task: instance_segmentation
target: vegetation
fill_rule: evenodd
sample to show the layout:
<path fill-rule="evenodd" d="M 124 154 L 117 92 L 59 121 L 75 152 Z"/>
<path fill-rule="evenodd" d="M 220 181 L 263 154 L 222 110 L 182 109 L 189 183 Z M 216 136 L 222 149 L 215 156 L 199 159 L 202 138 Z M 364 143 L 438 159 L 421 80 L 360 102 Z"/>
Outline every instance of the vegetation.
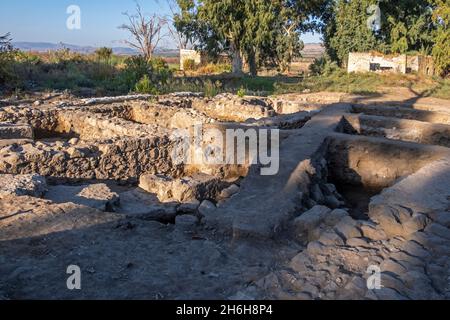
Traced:
<path fill-rule="evenodd" d="M 192 59 L 187 59 L 183 61 L 183 70 L 186 71 L 194 71 L 196 68 L 196 64 L 194 60 Z"/>
<path fill-rule="evenodd" d="M 140 56 L 124 57 L 109 55 L 110 50 L 101 49 L 91 55 L 84 55 L 72 52 L 66 48 L 56 51 L 43 54 L 26 53 L 13 50 L 1 53 L 0 88 L 9 91 L 37 89 L 42 90 L 63 90 L 67 89 L 77 92 L 90 92 L 94 94 L 124 94 L 145 88 L 154 93 L 166 90 L 167 83 L 172 76 L 172 72 L 165 61 L 160 58 L 148 60 Z M 146 88 L 145 76 L 150 83 Z"/>
<path fill-rule="evenodd" d="M 434 21 L 437 25 L 437 29 L 435 33 L 434 40 L 435 44 L 433 48 L 433 55 L 435 63 L 436 71 L 442 76 L 448 76 L 450 73 L 450 5 L 450 1 L 446 0 L 434 0 L 433 3 L 435 4 L 436 8 L 433 14 Z"/>
<path fill-rule="evenodd" d="M 386 53 L 405 53 L 413 51 L 430 55 L 433 44 L 433 34 L 436 27 L 432 21 L 432 9 L 428 0 L 412 0 L 390 1 L 364 0 L 353 1 L 337 0 L 328 7 L 328 14 L 325 18 L 323 28 L 325 46 L 332 60 L 342 66 L 346 64 L 348 53 L 354 51 L 367 51 L 374 50 Z M 375 21 L 377 7 L 370 7 L 379 4 L 380 21 Z M 369 29 L 368 22 L 377 22 Z"/>
<path fill-rule="evenodd" d="M 283 71 L 294 57 L 298 55 L 303 45 L 299 38 L 300 32 L 310 28 L 307 22 L 310 16 L 320 3 L 324 3 L 325 1 L 310 0 L 306 3 L 297 1 L 226 0 L 222 1 L 206 0 L 201 1 L 187 0 L 178 0 L 181 11 L 177 18 L 175 25 L 179 32 L 183 32 L 193 42 L 197 43 L 197 47 L 206 50 L 212 55 L 222 52 L 229 52 L 233 58 L 233 74 L 242 74 L 244 60 L 248 63 L 251 75 L 255 76 L 260 66 L 273 65 Z"/>
<path fill-rule="evenodd" d="M 113 56 L 113 51 L 111 48 L 103 47 L 96 50 L 95 53 L 98 58 L 99 61 L 109 64 L 111 60 L 112 54 Z"/>
<path fill-rule="evenodd" d="M 318 0 L 302 1 L 280 0 L 269 1 L 257 0 L 222 1 L 166 0 L 171 3 L 172 15 L 171 19 L 144 15 L 138 4 L 135 15 L 126 14 L 129 23 L 120 27 L 129 31 L 133 39 L 127 43 L 140 51 L 140 56 L 115 56 L 110 48 L 100 48 L 92 54 L 82 55 L 63 48 L 57 51 L 37 54 L 20 52 L 12 47 L 9 33 L 0 37 L 0 90 L 7 92 L 22 90 L 67 90 L 86 95 L 123 94 L 134 92 L 157 94 L 178 91 L 202 91 L 208 96 L 223 92 L 232 92 L 242 96 L 248 94 L 275 94 L 285 92 L 318 91 L 322 90 L 372 94 L 390 86 L 403 86 L 424 94 L 438 97 L 449 98 L 449 80 L 444 80 L 450 73 L 450 4 L 448 0 L 405 0 L 397 1 L 357 0 Z M 343 69 L 349 52 L 375 50 L 387 53 L 402 53 L 413 52 L 434 55 L 437 73 L 444 78 L 426 78 L 414 75 L 347 74 Z M 303 45 L 298 36 L 308 30 L 322 30 L 327 53 L 310 66 L 310 76 L 300 78 L 274 77 L 254 77 L 262 67 L 275 68 L 281 73 L 299 53 Z M 186 60 L 183 65 L 185 72 L 176 74 L 177 65 L 154 56 L 155 49 L 163 36 L 162 31 L 169 21 L 173 23 L 170 29 L 180 48 L 195 46 L 209 53 L 209 62 L 197 66 L 193 60 Z M 378 3 L 382 13 L 380 21 L 370 20 L 375 11 L 367 9 Z M 244 61 L 250 67 L 250 77 L 242 73 Z M 232 62 L 222 59 L 222 53 L 232 56 Z"/>

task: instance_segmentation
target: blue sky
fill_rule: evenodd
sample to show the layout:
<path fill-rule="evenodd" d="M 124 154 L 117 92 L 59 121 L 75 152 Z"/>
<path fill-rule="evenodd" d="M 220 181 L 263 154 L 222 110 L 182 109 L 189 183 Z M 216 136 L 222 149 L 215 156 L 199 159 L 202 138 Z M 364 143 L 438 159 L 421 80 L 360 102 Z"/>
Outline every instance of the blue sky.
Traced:
<path fill-rule="evenodd" d="M 126 22 L 126 18 L 121 14 L 126 11 L 133 12 L 135 5 L 134 0 L 0 0 L 0 35 L 10 31 L 14 41 L 52 42 L 56 43 L 61 42 L 79 45 L 104 46 L 123 46 L 122 40 L 128 37 L 127 33 L 117 28 L 120 24 Z M 66 21 L 69 16 L 66 11 L 70 5 L 78 5 L 81 10 L 81 30 L 69 30 L 66 26 Z M 164 0 L 141 0 L 140 3 L 146 13 L 156 13 L 164 15 L 170 12 Z M 321 36 L 308 34 L 301 38 L 306 42 L 319 42 Z M 166 40 L 164 46 L 173 47 L 172 41 Z"/>

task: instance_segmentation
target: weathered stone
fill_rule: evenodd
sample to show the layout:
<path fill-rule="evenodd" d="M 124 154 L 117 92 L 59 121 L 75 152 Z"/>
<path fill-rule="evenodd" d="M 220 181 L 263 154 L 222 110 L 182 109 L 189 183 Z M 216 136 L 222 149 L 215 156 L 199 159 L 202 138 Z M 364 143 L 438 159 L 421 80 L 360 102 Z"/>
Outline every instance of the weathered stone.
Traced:
<path fill-rule="evenodd" d="M 224 189 L 223 189 L 219 195 L 219 199 L 227 199 L 231 197 L 237 193 L 238 193 L 240 189 L 240 187 L 234 184 L 229 187 Z"/>
<path fill-rule="evenodd" d="M 387 240 L 387 236 L 383 230 L 375 225 L 376 224 L 366 222 L 362 222 L 361 229 L 363 233 L 364 237 L 365 237 L 371 240 L 376 241 Z"/>
<path fill-rule="evenodd" d="M 334 196 L 333 195 L 329 195 L 324 197 L 324 203 L 329 207 L 333 209 L 339 208 L 341 206 L 341 202 Z"/>
<path fill-rule="evenodd" d="M 444 211 L 446 212 L 439 212 L 432 215 L 432 218 L 435 222 L 440 224 L 448 228 L 450 228 L 450 212 Z"/>
<path fill-rule="evenodd" d="M 242 98 L 229 94 L 219 94 L 210 103 L 199 102 L 195 103 L 193 107 L 197 110 L 203 112 L 213 118 L 225 121 L 234 121 L 243 122 L 249 119 L 259 119 L 269 117 L 275 114 L 274 110 L 262 99 L 254 97 L 248 97 Z"/>
<path fill-rule="evenodd" d="M 299 253 L 301 254 L 296 255 L 291 261 L 289 265 L 292 269 L 301 274 L 301 273 L 305 273 L 308 269 L 308 265 L 311 264 L 311 261 L 308 255 L 304 253 Z"/>
<path fill-rule="evenodd" d="M 346 244 L 347 246 L 352 247 L 368 247 L 370 246 L 369 242 L 362 238 L 349 238 L 351 239 L 347 239 Z"/>
<path fill-rule="evenodd" d="M 323 203 L 325 199 L 325 198 L 321 190 L 319 185 L 318 184 L 314 184 L 311 189 L 311 198 L 318 203 Z"/>
<path fill-rule="evenodd" d="M 187 177 L 179 179 L 173 179 L 168 177 L 157 175 L 144 175 L 140 177 L 140 188 L 157 195 L 160 201 L 165 202 L 177 201 L 180 202 L 191 202 L 195 200 L 215 199 L 219 190 L 219 180 L 215 177 L 204 174 L 196 174 L 191 177 Z"/>
<path fill-rule="evenodd" d="M 0 139 L 33 139 L 34 137 L 33 129 L 30 125 L 20 124 L 16 124 L 0 122 Z"/>
<path fill-rule="evenodd" d="M 444 238 L 448 240 L 450 240 L 450 229 L 441 225 L 436 223 L 431 223 L 424 231 L 438 236 Z"/>
<path fill-rule="evenodd" d="M 362 299 L 365 295 L 368 289 L 367 288 L 367 282 L 361 277 L 355 276 L 348 282 L 344 288 L 339 294 L 338 299 L 349 300 L 351 300 Z"/>
<path fill-rule="evenodd" d="M 194 200 L 194 201 L 187 203 L 183 203 L 178 206 L 177 211 L 183 213 L 187 214 L 190 213 L 196 213 L 200 205 L 200 203 L 198 200 Z"/>
<path fill-rule="evenodd" d="M 362 234 L 358 226 L 358 223 L 350 217 L 348 216 L 342 219 L 335 227 L 335 231 L 345 239 L 357 238 L 362 236 Z"/>
<path fill-rule="evenodd" d="M 340 246 L 344 245 L 344 242 L 341 236 L 339 236 L 336 232 L 332 231 L 328 231 L 328 232 L 323 233 L 320 237 L 318 241 L 324 245 L 328 246 L 332 246 L 335 245 Z"/>
<path fill-rule="evenodd" d="M 35 174 L 23 175 L 0 174 L 0 197 L 12 195 L 22 196 L 27 195 L 35 197 L 41 197 L 47 190 L 46 178 Z"/>
<path fill-rule="evenodd" d="M 166 203 L 162 204 L 155 195 L 148 193 L 141 189 L 135 189 L 135 190 L 124 192 L 120 194 L 120 207 L 116 208 L 116 212 L 123 214 L 130 218 L 137 218 L 145 220 L 152 220 L 156 221 L 169 222 L 175 219 L 177 212 L 177 203 Z"/>
<path fill-rule="evenodd" d="M 73 186 L 66 186 L 62 185 L 54 186 L 50 186 L 48 191 L 45 196 L 48 199 L 56 203 L 65 203 L 70 202 L 75 204 L 82 205 L 104 211 L 114 211 L 115 207 L 119 205 L 120 201 L 118 194 L 114 192 L 112 192 L 106 184 L 91 184 L 93 185 Z"/>
<path fill-rule="evenodd" d="M 428 224 L 430 220 L 424 215 L 422 214 L 414 214 L 411 219 L 407 220 L 403 225 L 405 235 L 410 235 L 415 233 L 415 232 L 424 230 Z"/>
<path fill-rule="evenodd" d="M 181 215 L 176 217 L 175 222 L 176 227 L 181 229 L 184 230 L 192 230 L 192 228 L 194 228 L 198 222 L 198 218 L 194 216 L 190 215 Z"/>
<path fill-rule="evenodd" d="M 332 210 L 328 208 L 323 206 L 316 206 L 308 211 L 304 213 L 299 217 L 294 220 L 294 229 L 297 236 L 301 239 L 310 240 L 314 240 L 310 238 L 314 230 L 323 222 L 326 217 Z"/>
<path fill-rule="evenodd" d="M 76 145 L 79 141 L 79 139 L 77 138 L 72 138 L 67 142 L 71 145 Z"/>
<path fill-rule="evenodd" d="M 346 211 L 342 209 L 337 209 L 335 210 L 334 210 L 330 213 L 326 215 L 325 220 L 325 222 L 328 226 L 333 227 L 338 224 L 341 220 L 350 215 L 349 214 L 347 211 Z"/>
<path fill-rule="evenodd" d="M 199 213 L 205 217 L 207 217 L 215 212 L 217 208 L 216 207 L 213 203 L 207 200 L 204 200 L 200 205 L 198 209 Z"/>
<path fill-rule="evenodd" d="M 397 262 L 391 259 L 388 259 L 384 261 L 383 262 L 380 267 L 381 267 L 382 272 L 390 272 L 396 275 L 400 276 L 406 272 L 407 272 L 406 268 Z"/>
<path fill-rule="evenodd" d="M 321 253 L 322 251 L 323 253 L 323 248 L 324 246 L 318 241 L 313 241 L 308 244 L 307 249 L 308 253 L 312 255 Z"/>

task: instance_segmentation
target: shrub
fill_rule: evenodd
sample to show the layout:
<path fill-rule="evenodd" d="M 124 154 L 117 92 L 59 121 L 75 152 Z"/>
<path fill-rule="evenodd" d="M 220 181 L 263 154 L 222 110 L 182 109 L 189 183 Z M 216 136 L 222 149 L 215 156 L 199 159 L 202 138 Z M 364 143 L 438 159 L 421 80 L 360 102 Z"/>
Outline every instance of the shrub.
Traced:
<path fill-rule="evenodd" d="M 241 87 L 237 92 L 238 97 L 242 98 L 245 97 L 246 93 L 246 89 L 243 87 Z"/>
<path fill-rule="evenodd" d="M 96 56 L 99 61 L 102 61 L 106 63 L 110 63 L 113 52 L 113 51 L 111 48 L 103 47 L 96 50 L 95 53 Z"/>
<path fill-rule="evenodd" d="M 152 83 L 148 76 L 149 75 L 144 75 L 137 83 L 135 87 L 135 91 L 139 93 L 146 94 L 159 94 L 158 90 L 157 89 Z"/>
<path fill-rule="evenodd" d="M 17 80 L 13 70 L 14 58 L 17 51 L 15 51 L 11 44 L 11 40 L 8 34 L 0 36 L 0 86 L 6 86 L 9 82 Z"/>
<path fill-rule="evenodd" d="M 150 61 L 152 79 L 157 82 L 162 86 L 163 86 L 167 85 L 169 79 L 173 76 L 173 72 L 172 71 L 165 60 L 161 58 L 155 58 L 151 60 Z"/>
<path fill-rule="evenodd" d="M 192 59 L 187 59 L 183 61 L 183 67 L 184 71 L 194 71 L 196 68 L 196 64 L 194 60 Z"/>
<path fill-rule="evenodd" d="M 332 61 L 331 60 L 328 56 L 324 56 L 315 60 L 313 64 L 311 64 L 310 69 L 311 73 L 314 75 L 323 75 L 327 76 L 332 74 L 340 70 L 340 69 L 336 62 Z"/>
<path fill-rule="evenodd" d="M 220 93 L 221 93 L 222 89 L 222 83 L 219 81 L 214 82 L 208 79 L 208 80 L 205 81 L 203 89 L 205 97 L 214 97 Z"/>
<path fill-rule="evenodd" d="M 196 72 L 197 74 L 206 75 L 229 73 L 233 72 L 232 71 L 232 67 L 230 64 L 220 63 L 208 63 L 208 64 L 197 67 Z"/>

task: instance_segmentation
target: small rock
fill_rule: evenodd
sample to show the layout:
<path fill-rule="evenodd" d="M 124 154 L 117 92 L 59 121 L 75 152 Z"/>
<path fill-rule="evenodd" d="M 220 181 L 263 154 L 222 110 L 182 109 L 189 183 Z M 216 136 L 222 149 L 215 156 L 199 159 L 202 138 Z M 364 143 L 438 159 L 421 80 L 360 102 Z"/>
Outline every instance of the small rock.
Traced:
<path fill-rule="evenodd" d="M 422 214 L 414 214 L 411 219 L 410 219 L 403 224 L 403 227 L 405 231 L 405 235 L 407 236 L 415 233 L 415 232 L 424 230 L 430 221 L 427 216 L 426 216 Z"/>
<path fill-rule="evenodd" d="M 317 184 L 316 184 L 312 186 L 311 191 L 311 198 L 318 203 L 323 203 L 324 199 L 324 196 L 321 190 L 319 185 Z"/>
<path fill-rule="evenodd" d="M 336 209 L 340 207 L 341 203 L 335 196 L 331 195 L 327 196 L 326 195 L 324 201 L 327 206 L 333 209 Z"/>
<path fill-rule="evenodd" d="M 397 262 L 391 259 L 388 259 L 383 261 L 380 267 L 381 267 L 382 272 L 390 272 L 399 276 L 407 272 L 406 268 Z"/>
<path fill-rule="evenodd" d="M 178 212 L 183 213 L 196 213 L 200 205 L 200 202 L 197 200 L 193 200 L 192 202 L 186 203 L 182 203 L 177 209 Z"/>
<path fill-rule="evenodd" d="M 328 207 L 322 206 L 316 206 L 311 209 L 300 216 L 294 220 L 294 228 L 296 236 L 300 239 L 312 241 L 310 240 L 318 240 L 316 239 L 311 239 L 314 229 L 318 228 L 319 226 L 331 211 Z"/>
<path fill-rule="evenodd" d="M 78 138 L 72 138 L 67 142 L 71 145 L 74 145 L 78 144 L 79 140 Z"/>
<path fill-rule="evenodd" d="M 325 222 L 328 226 L 332 227 L 336 225 L 344 218 L 350 215 L 349 214 L 346 210 L 341 209 L 337 209 L 335 210 L 334 210 L 325 217 Z"/>
<path fill-rule="evenodd" d="M 317 241 L 313 241 L 308 244 L 307 249 L 308 253 L 312 254 L 312 255 L 321 253 L 322 252 L 323 252 L 324 247 L 321 243 Z"/>
<path fill-rule="evenodd" d="M 358 225 L 356 221 L 351 218 L 352 217 L 346 216 L 348 217 L 344 217 L 340 223 L 336 225 L 335 230 L 338 234 L 339 234 L 345 239 L 357 238 L 362 236 L 362 234 L 360 230 L 357 225 Z"/>
<path fill-rule="evenodd" d="M 84 153 L 80 150 L 74 147 L 71 147 L 67 149 L 67 153 L 69 154 L 70 158 L 74 159 L 75 158 L 82 158 L 84 157 Z"/>
<path fill-rule="evenodd" d="M 207 216 L 216 210 L 216 206 L 210 201 L 206 200 L 204 200 L 200 205 L 198 209 L 199 213 L 204 216 L 206 217 Z"/>
<path fill-rule="evenodd" d="M 338 191 L 337 190 L 334 184 L 324 184 L 323 186 L 328 193 L 329 194 L 334 194 Z"/>
<path fill-rule="evenodd" d="M 323 234 L 322 235 L 318 241 L 324 245 L 328 246 L 332 246 L 336 245 L 340 246 L 344 245 L 344 241 L 343 240 L 336 232 L 332 231 L 328 231 Z"/>
<path fill-rule="evenodd" d="M 302 252 L 302 253 L 299 254 L 292 259 L 289 265 L 293 270 L 299 273 L 303 273 L 307 271 L 308 269 L 308 265 L 311 264 L 311 261 L 308 255 Z"/>
<path fill-rule="evenodd" d="M 364 237 L 374 241 L 378 241 L 387 240 L 387 236 L 384 231 L 379 228 L 374 224 L 363 222 L 361 226 L 361 229 L 363 233 Z"/>
<path fill-rule="evenodd" d="M 369 245 L 369 244 L 365 239 L 361 238 L 351 238 L 346 241 L 347 246 L 354 247 L 365 247 Z"/>
<path fill-rule="evenodd" d="M 219 195 L 219 198 L 222 199 L 226 199 L 230 198 L 234 195 L 238 193 L 240 189 L 240 187 L 234 184 L 229 187 L 223 190 L 222 191 Z"/>

